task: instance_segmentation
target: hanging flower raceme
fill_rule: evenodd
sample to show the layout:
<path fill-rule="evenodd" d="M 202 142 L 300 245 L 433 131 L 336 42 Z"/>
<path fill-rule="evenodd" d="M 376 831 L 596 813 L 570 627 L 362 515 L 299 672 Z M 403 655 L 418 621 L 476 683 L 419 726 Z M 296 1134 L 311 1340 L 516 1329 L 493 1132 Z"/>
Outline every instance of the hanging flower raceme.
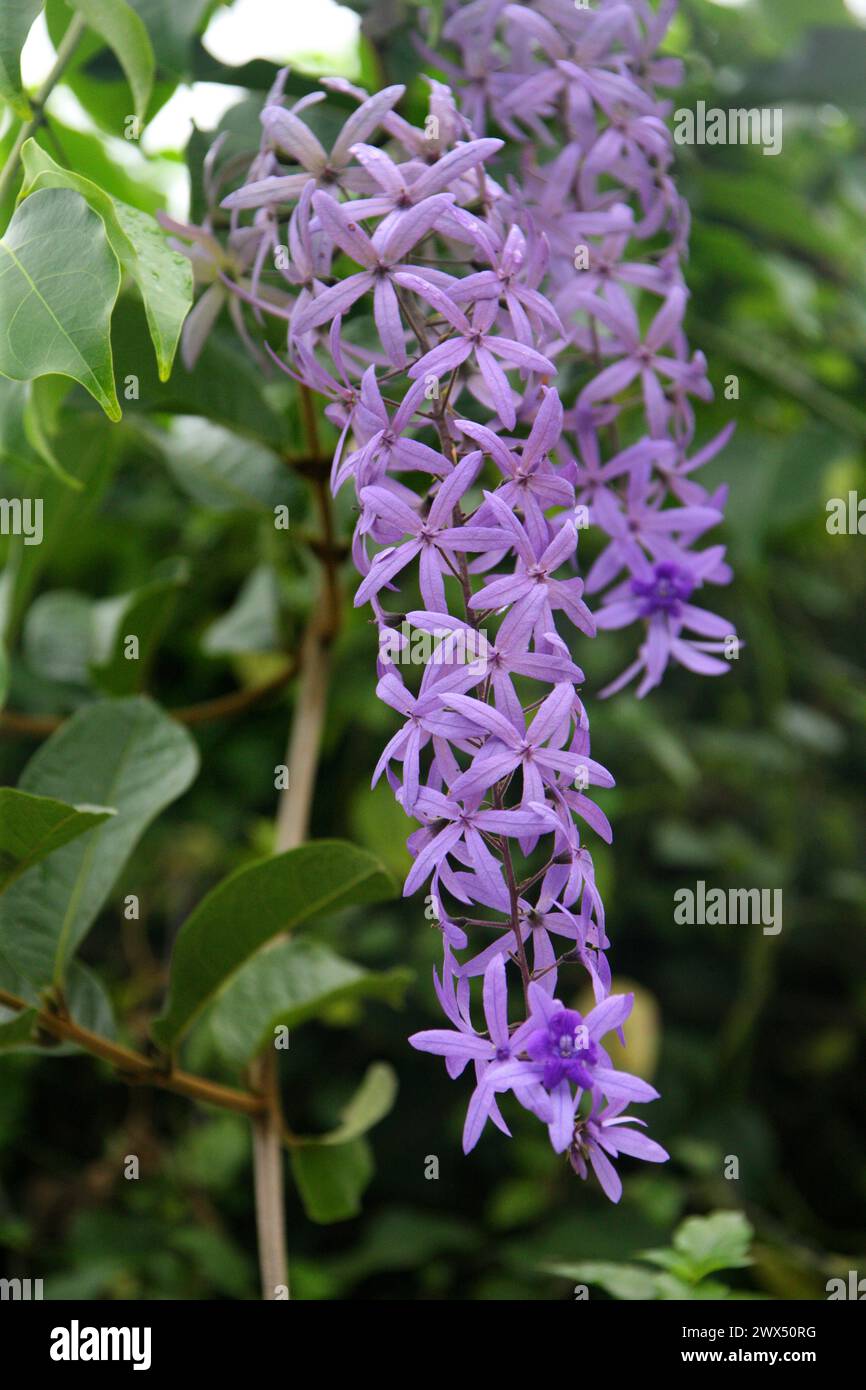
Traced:
<path fill-rule="evenodd" d="M 656 1097 L 648 1084 L 613 1067 L 603 1039 L 622 1032 L 632 999 L 612 994 L 605 916 L 584 834 L 610 840 L 610 824 L 588 790 L 614 781 L 594 757 L 572 649 L 599 627 L 642 626 L 640 655 L 616 685 L 641 673 L 640 694 L 656 684 L 671 661 L 711 675 L 724 670 L 731 626 L 693 600 L 702 586 L 729 579 L 721 546 L 699 549 L 700 538 L 721 520 L 724 495 L 707 493 L 691 476 L 724 440 L 688 459 L 694 428 L 692 401 L 710 396 L 704 358 L 689 351 L 681 325 L 687 297 L 680 268 L 688 217 L 670 176 L 671 145 L 655 86 L 677 81 L 676 65 L 654 55 L 674 6 L 609 0 L 584 11 L 567 0 L 447 4 L 444 38 L 451 56 L 426 55 L 455 88 L 431 78 L 429 111 L 420 129 L 398 115 L 399 87 L 371 96 L 340 78 L 323 85 L 352 110 L 329 152 L 316 133 L 317 99 L 287 105 L 278 82 L 262 114 L 263 140 L 242 184 L 225 197 L 232 241 L 248 248 L 234 270 L 214 261 L 219 287 L 254 324 L 282 325 L 286 349 L 269 353 L 287 373 L 327 400 L 326 414 L 338 431 L 331 486 L 354 488 L 357 513 L 352 553 L 360 577 L 354 603 L 369 606 L 379 633 L 378 694 L 401 722 L 375 768 L 415 822 L 406 895 L 425 888 L 443 940 L 443 971 L 433 979 L 450 1027 L 415 1034 L 413 1045 L 444 1057 L 450 1075 L 475 1070 L 463 1145 L 472 1149 L 488 1120 L 509 1133 L 499 1103 L 507 1093 L 548 1127 L 552 1146 L 584 1178 L 590 1166 L 615 1201 L 621 1189 L 610 1159 L 623 1153 L 656 1163 L 667 1158 L 623 1110 Z M 578 573 L 578 538 L 588 521 L 607 539 L 584 581 Z M 576 989 L 570 967 L 583 971 L 596 1003 L 585 1016 L 556 996 Z M 476 1029 L 470 982 L 482 978 L 484 1026 Z M 636 295 L 650 295 L 652 313 L 638 313 Z M 604 595 L 593 615 L 584 592 Z M 187 229 L 196 256 L 203 234 Z"/>

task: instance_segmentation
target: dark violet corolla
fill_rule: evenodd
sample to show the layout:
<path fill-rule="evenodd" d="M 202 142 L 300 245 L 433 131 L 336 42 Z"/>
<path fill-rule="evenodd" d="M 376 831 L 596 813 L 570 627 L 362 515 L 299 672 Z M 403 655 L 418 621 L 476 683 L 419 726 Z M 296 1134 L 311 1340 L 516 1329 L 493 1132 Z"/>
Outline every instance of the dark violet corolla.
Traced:
<path fill-rule="evenodd" d="M 670 562 L 655 564 L 651 578 L 646 579 L 635 577 L 630 581 L 631 592 L 638 598 L 638 612 L 641 617 L 649 617 L 661 611 L 677 617 L 682 613 L 683 604 L 688 601 L 695 586 L 695 580 L 686 568 Z"/>
<path fill-rule="evenodd" d="M 570 1009 L 562 1009 L 552 1015 L 546 1025 L 531 1034 L 526 1043 L 526 1051 L 532 1061 L 543 1063 L 542 1083 L 547 1090 L 553 1090 L 565 1079 L 585 1089 L 590 1089 L 593 1083 L 591 1068 L 597 1060 L 597 1048 L 591 1040 L 580 1013 Z"/>
<path fill-rule="evenodd" d="M 584 8 L 565 0 L 446 0 L 440 53 L 419 49 L 451 85 L 430 77 L 429 114 L 415 127 L 396 110 L 402 87 L 371 95 L 341 78 L 322 84 L 357 105 L 328 151 L 313 130 L 318 96 L 288 104 L 283 73 L 264 104 L 261 142 L 239 187 L 233 162 L 208 164 L 208 216 L 204 228 L 172 226 L 208 287 L 191 320 L 190 357 L 226 303 L 251 350 L 327 401 L 324 413 L 336 432 L 331 487 L 355 490 L 352 556 L 360 578 L 355 598 L 379 628 L 378 694 L 399 722 L 376 767 L 414 822 L 405 894 L 423 890 L 443 943 L 443 968 L 433 985 L 450 1027 L 413 1034 L 413 1046 L 443 1057 L 450 1075 L 475 1072 L 462 1143 L 469 1152 L 490 1120 L 508 1134 L 500 1102 L 515 1103 L 547 1126 L 552 1147 L 584 1178 L 591 1169 L 614 1202 L 622 1189 L 611 1159 L 624 1155 L 658 1163 L 668 1156 L 623 1110 L 657 1096 L 648 1082 L 613 1067 L 603 1037 L 622 1033 L 632 1000 L 612 992 L 607 924 L 592 865 L 591 837 L 611 838 L 611 825 L 587 790 L 614 782 L 592 753 L 576 645 L 598 629 L 636 627 L 638 655 L 607 693 L 638 677 L 641 697 L 657 684 L 672 661 L 700 674 L 723 675 L 740 646 L 730 622 L 692 601 L 699 590 L 731 580 L 722 545 L 701 542 L 722 519 L 726 490 L 706 491 L 693 476 L 727 441 L 729 430 L 696 450 L 694 402 L 711 397 L 705 362 L 683 332 L 689 211 L 675 186 L 667 101 L 656 90 L 679 81 L 679 64 L 656 56 L 676 1 L 606 0 Z M 603 539 L 589 573 L 581 573 L 580 535 L 589 524 Z M 285 333 L 283 351 L 257 343 L 265 318 Z M 418 671 L 404 623 L 428 643 Z M 476 1029 L 471 995 L 482 978 L 484 1027 Z M 574 1006 L 582 980 L 596 1001 L 585 1014 Z M 231 221 L 225 243 L 216 234 L 220 200 Z"/>

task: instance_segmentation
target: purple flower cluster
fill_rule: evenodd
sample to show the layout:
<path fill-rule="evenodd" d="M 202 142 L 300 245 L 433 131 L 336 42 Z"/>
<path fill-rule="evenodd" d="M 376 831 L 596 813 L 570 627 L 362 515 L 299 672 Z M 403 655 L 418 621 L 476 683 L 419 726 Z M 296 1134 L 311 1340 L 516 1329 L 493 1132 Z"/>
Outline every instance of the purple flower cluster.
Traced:
<path fill-rule="evenodd" d="M 395 112 L 402 87 L 371 96 L 340 79 L 322 85 L 357 104 L 328 151 L 304 118 L 325 92 L 286 106 L 279 81 L 262 112 L 262 145 L 241 186 L 221 199 L 232 215 L 228 245 L 216 242 L 210 225 L 185 231 L 209 288 L 190 321 L 186 348 L 193 357 L 222 295 L 256 322 L 283 321 L 287 350 L 270 354 L 283 370 L 328 401 L 324 412 L 337 431 L 331 486 L 353 485 L 358 505 L 352 553 L 360 576 L 355 605 L 369 604 L 379 631 L 378 694 L 402 721 L 375 769 L 418 825 L 408 842 L 414 860 L 404 893 L 424 889 L 443 938 L 444 964 L 435 989 L 451 1027 L 415 1034 L 414 1046 L 444 1056 L 450 1075 L 475 1067 L 463 1148 L 472 1149 L 488 1119 L 508 1134 L 498 1099 L 506 1092 L 548 1126 L 552 1146 L 585 1178 L 589 1164 L 613 1201 L 622 1189 L 610 1159 L 624 1153 L 658 1163 L 668 1157 L 623 1110 L 657 1095 L 648 1084 L 613 1067 L 601 1039 L 623 1029 L 632 997 L 612 994 L 604 911 L 579 823 L 609 842 L 610 826 L 586 788 L 614 784 L 608 771 L 590 756 L 589 721 L 576 688 L 584 677 L 570 655 L 576 634 L 637 623 L 642 634 L 637 658 L 610 690 L 640 674 L 639 695 L 658 683 L 671 660 L 704 674 L 721 674 L 738 644 L 729 622 L 690 602 L 696 589 L 730 579 L 721 545 L 698 549 L 703 534 L 721 520 L 724 490 L 709 495 L 691 475 L 725 443 L 725 433 L 691 458 L 693 400 L 711 396 L 703 355 L 690 352 L 682 326 L 687 297 L 681 271 L 689 218 L 670 175 L 671 144 L 656 88 L 678 81 L 678 64 L 654 56 L 675 4 L 603 0 L 584 10 L 568 0 L 447 4 L 443 38 L 457 57 L 427 56 L 452 85 L 429 79 L 429 110 L 420 129 Z M 556 1000 L 558 968 L 574 962 L 585 970 L 597 1003 L 585 1016 Z M 578 534 L 590 524 L 606 541 L 584 579 L 577 574 Z M 507 966 L 521 979 L 523 1021 L 509 1022 Z M 483 977 L 484 1028 L 471 1019 L 470 987 Z M 430 639 L 420 681 L 412 681 L 416 635 Z M 594 618 L 583 596 L 604 593 Z"/>
<path fill-rule="evenodd" d="M 691 476 L 725 446 L 731 427 L 690 458 L 695 422 L 691 400 L 712 398 L 703 353 L 690 351 L 682 324 L 688 297 L 680 266 L 687 247 L 689 212 L 671 177 L 672 143 L 656 88 L 675 86 L 681 79 L 680 62 L 655 56 L 678 0 L 663 0 L 655 11 L 647 0 L 602 0 L 583 10 L 568 0 L 536 0 L 532 5 L 482 0 L 452 6 L 443 34 L 460 56 L 447 64 L 427 50 L 427 58 L 446 70 L 477 133 L 495 123 L 520 151 L 520 169 L 508 186 L 514 219 L 544 241 L 548 256 L 543 288 L 560 316 L 564 337 L 554 354 L 576 350 L 592 370 L 577 388 L 558 456 L 574 486 L 582 520 L 600 529 L 610 542 L 586 574 L 586 594 L 604 596 L 595 621 L 600 629 L 640 623 L 642 635 L 636 660 L 601 695 L 612 694 L 639 676 L 640 697 L 658 684 L 671 660 L 703 675 L 725 675 L 741 645 L 731 622 L 687 601 L 696 588 L 731 581 L 722 546 L 696 549 L 705 532 L 722 521 L 727 489 L 710 494 Z M 635 307 L 635 291 L 644 291 L 657 305 L 643 321 Z M 620 436 L 628 431 L 629 447 L 621 448 Z"/>

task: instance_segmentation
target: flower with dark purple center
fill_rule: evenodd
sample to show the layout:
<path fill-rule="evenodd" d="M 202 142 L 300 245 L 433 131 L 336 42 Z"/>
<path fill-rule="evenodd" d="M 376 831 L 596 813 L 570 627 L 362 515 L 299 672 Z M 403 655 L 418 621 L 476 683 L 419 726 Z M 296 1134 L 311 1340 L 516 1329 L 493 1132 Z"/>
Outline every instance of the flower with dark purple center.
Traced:
<path fill-rule="evenodd" d="M 695 580 L 688 570 L 672 562 L 664 562 L 654 565 L 652 578 L 645 580 L 635 578 L 631 579 L 631 590 L 643 602 L 638 606 L 641 617 L 649 617 L 658 612 L 668 613 L 675 617 L 679 616 L 683 603 L 688 601 L 695 586 Z"/>
<path fill-rule="evenodd" d="M 593 1083 L 590 1069 L 598 1061 L 598 1050 L 595 1042 L 591 1041 L 582 1015 L 575 1010 L 563 1009 L 551 1016 L 546 1027 L 532 1033 L 526 1042 L 526 1050 L 531 1060 L 545 1064 L 541 1083 L 550 1092 L 564 1080 L 572 1081 L 584 1089 L 590 1089 Z"/>

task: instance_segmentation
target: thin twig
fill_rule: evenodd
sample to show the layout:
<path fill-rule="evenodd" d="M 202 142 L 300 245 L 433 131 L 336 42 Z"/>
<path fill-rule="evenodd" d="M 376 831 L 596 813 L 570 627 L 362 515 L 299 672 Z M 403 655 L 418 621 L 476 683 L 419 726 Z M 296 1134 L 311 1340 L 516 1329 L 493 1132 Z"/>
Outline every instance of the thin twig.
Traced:
<path fill-rule="evenodd" d="M 339 554 L 327 482 L 327 464 L 321 459 L 319 434 L 313 398 L 309 388 L 301 383 L 300 394 L 308 448 L 312 457 L 303 471 L 309 477 L 316 496 L 322 528 L 321 540 L 313 549 L 324 569 L 322 596 L 304 636 L 299 663 L 299 682 L 286 757 L 290 784 L 281 792 L 276 819 L 275 849 L 278 854 L 301 845 L 307 834 L 325 719 L 330 663 L 330 647 L 340 619 Z M 280 1100 L 277 1052 L 271 1043 L 254 1061 L 250 1069 L 251 1085 L 267 1097 L 267 1110 L 253 1123 L 253 1166 L 259 1257 L 263 1299 L 274 1300 L 278 1289 L 289 1290 L 282 1152 L 287 1133 Z"/>
<path fill-rule="evenodd" d="M 167 714 L 181 724 L 193 726 L 235 716 L 253 707 L 268 696 L 277 692 L 290 682 L 299 667 L 295 659 L 283 670 L 262 684 L 233 691 L 221 696 L 187 706 L 166 710 Z M 48 736 L 61 726 L 69 716 L 53 714 L 37 715 L 8 710 L 0 712 L 0 732 L 43 738 Z"/>
<path fill-rule="evenodd" d="M 179 1070 L 168 1070 L 141 1053 L 116 1043 L 79 1025 L 66 1014 L 37 1008 L 35 1024 L 42 1030 L 63 1041 L 73 1042 L 87 1052 L 115 1067 L 121 1079 L 130 1084 L 150 1085 L 253 1117 L 262 1113 L 266 1103 L 260 1095 L 225 1086 L 202 1077 Z M 35 1007 L 6 989 L 0 989 L 0 1005 L 20 1013 Z"/>
<path fill-rule="evenodd" d="M 42 121 L 44 106 L 71 59 L 86 28 L 86 23 L 80 14 L 75 14 L 72 19 L 59 46 L 53 66 L 31 102 L 32 116 L 22 124 L 0 176 L 0 205 L 4 201 L 10 191 L 16 175 L 23 146 L 37 131 Z"/>

